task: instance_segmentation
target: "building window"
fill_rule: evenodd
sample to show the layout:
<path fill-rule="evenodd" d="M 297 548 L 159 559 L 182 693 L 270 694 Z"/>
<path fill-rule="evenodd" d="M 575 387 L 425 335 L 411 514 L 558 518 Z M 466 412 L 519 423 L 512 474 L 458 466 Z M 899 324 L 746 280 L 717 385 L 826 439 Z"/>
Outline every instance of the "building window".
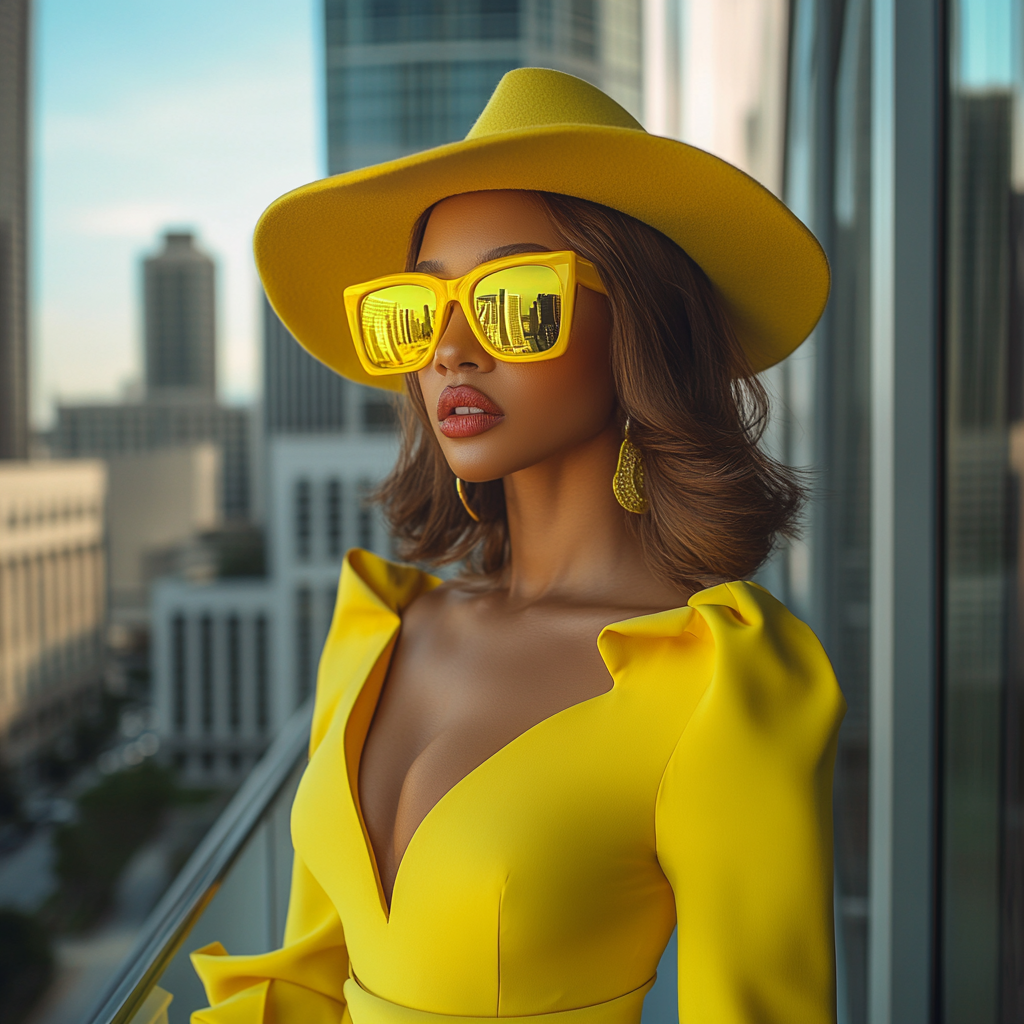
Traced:
<path fill-rule="evenodd" d="M 200 625 L 200 646 L 201 720 L 203 732 L 209 733 L 213 732 L 214 716 L 214 694 L 213 633 L 213 622 L 211 616 L 207 614 L 202 617 Z"/>
<path fill-rule="evenodd" d="M 241 725 L 241 672 L 240 623 L 237 615 L 232 614 L 228 619 L 227 628 L 228 694 L 229 725 L 232 733 L 237 733 Z"/>
<path fill-rule="evenodd" d="M 596 0 L 571 0 L 571 47 L 574 55 L 590 60 L 596 60 L 598 51 L 598 33 Z"/>
<path fill-rule="evenodd" d="M 311 553 L 311 536 L 312 532 L 311 513 L 311 483 L 307 480 L 298 480 L 295 486 L 295 533 L 296 555 L 301 560 L 308 560 Z"/>
<path fill-rule="evenodd" d="M 312 689 L 313 662 L 312 655 L 313 625 L 313 608 L 312 593 L 309 587 L 303 586 L 296 591 L 296 623 L 295 640 L 296 644 L 297 706 L 305 701 Z"/>
<path fill-rule="evenodd" d="M 327 507 L 326 511 L 328 554 L 332 557 L 340 557 L 342 549 L 342 493 L 341 482 L 337 479 L 330 479 L 327 484 Z"/>
<path fill-rule="evenodd" d="M 387 396 L 368 395 L 363 404 L 363 423 L 365 431 L 373 433 L 389 431 L 395 429 L 397 419 L 394 404 Z"/>
<path fill-rule="evenodd" d="M 175 614 L 172 624 L 172 681 L 173 723 L 175 732 L 180 733 L 185 731 L 187 724 L 187 667 L 186 620 L 182 614 Z"/>
<path fill-rule="evenodd" d="M 371 487 L 369 481 L 362 481 L 359 486 L 359 498 L 357 516 L 357 526 L 358 546 L 367 550 L 373 550 L 373 513 L 368 504 L 368 497 Z"/>
<path fill-rule="evenodd" d="M 553 0 L 536 0 L 535 9 L 535 20 L 537 45 L 544 49 L 552 49 L 554 45 L 554 23 Z"/>
<path fill-rule="evenodd" d="M 260 734 L 265 734 L 269 724 L 268 689 L 268 653 L 267 620 L 265 616 L 261 614 L 256 618 L 255 627 L 255 676 L 256 698 L 256 725 Z"/>

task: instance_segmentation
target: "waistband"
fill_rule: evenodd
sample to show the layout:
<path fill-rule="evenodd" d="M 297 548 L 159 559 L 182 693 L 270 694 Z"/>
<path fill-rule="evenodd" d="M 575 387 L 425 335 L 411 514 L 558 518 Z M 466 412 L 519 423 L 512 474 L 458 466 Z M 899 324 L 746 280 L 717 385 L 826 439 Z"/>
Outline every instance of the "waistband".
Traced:
<path fill-rule="evenodd" d="M 532 1024 L 639 1024 L 644 998 L 656 979 L 652 977 L 648 982 L 638 988 L 606 1002 L 573 1009 L 523 1016 L 479 1017 L 441 1014 L 409 1008 L 379 997 L 367 991 L 351 978 L 344 984 L 344 994 L 352 1024 L 494 1024 L 499 1021 L 503 1024 L 517 1024 L 521 1022 Z"/>

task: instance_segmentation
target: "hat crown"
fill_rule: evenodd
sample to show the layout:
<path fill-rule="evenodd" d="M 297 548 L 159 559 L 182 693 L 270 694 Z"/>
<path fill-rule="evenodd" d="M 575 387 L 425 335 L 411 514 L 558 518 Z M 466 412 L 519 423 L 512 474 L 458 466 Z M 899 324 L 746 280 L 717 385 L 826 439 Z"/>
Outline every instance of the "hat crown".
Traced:
<path fill-rule="evenodd" d="M 540 68 L 519 68 L 504 75 L 481 114 L 466 136 L 470 140 L 503 132 L 555 125 L 574 124 L 623 128 L 644 131 L 642 125 L 615 101 L 591 84 L 575 76 L 553 70 Z"/>

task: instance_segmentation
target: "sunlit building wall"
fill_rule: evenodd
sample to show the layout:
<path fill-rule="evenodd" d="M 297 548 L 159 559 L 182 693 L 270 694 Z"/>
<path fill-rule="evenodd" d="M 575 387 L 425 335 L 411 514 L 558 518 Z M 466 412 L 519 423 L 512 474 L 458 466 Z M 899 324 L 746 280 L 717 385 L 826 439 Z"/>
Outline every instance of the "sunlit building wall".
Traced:
<path fill-rule="evenodd" d="M 713 153 L 742 168 L 778 195 L 782 195 L 787 91 L 787 58 L 790 12 L 790 0 L 644 0 L 644 94 L 643 124 L 652 133 L 678 138 Z"/>
<path fill-rule="evenodd" d="M 28 453 L 29 418 L 27 249 L 28 228 L 30 18 L 30 0 L 0 0 L 0 458 L 25 458 Z"/>
<path fill-rule="evenodd" d="M 106 469 L 97 461 L 36 461 L 0 464 L 0 750 L 4 759 L 17 765 L 27 761 L 74 720 L 98 696 L 103 674 L 103 637 L 106 614 L 105 533 Z"/>
<path fill-rule="evenodd" d="M 148 592 L 153 579 L 186 557 L 189 546 L 198 536 L 218 528 L 222 521 L 220 493 L 221 463 L 219 448 L 208 441 L 145 452 L 110 456 L 106 461 L 108 469 L 108 565 L 111 621 L 131 629 L 145 626 L 148 621 Z M 196 570 L 211 570 L 215 567 L 195 566 Z"/>

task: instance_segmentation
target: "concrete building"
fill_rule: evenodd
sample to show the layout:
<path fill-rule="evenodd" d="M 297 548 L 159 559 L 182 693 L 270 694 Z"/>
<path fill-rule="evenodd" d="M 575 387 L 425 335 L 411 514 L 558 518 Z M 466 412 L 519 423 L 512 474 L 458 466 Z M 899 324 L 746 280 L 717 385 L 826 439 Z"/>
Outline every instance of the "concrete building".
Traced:
<path fill-rule="evenodd" d="M 213 260 L 197 248 L 192 233 L 171 231 L 164 234 L 162 251 L 144 260 L 145 379 L 149 398 L 187 400 L 212 403 L 216 401 L 216 333 L 215 266 Z"/>
<path fill-rule="evenodd" d="M 29 435 L 28 339 L 28 292 L 27 281 L 29 141 L 30 24 L 30 0 L 0 0 L 0 458 L 27 458 Z"/>
<path fill-rule="evenodd" d="M 156 727 L 161 735 L 161 752 L 190 780 L 200 784 L 235 783 L 246 772 L 282 723 L 311 694 L 320 651 L 331 620 L 343 552 L 354 545 L 389 554 L 391 540 L 377 514 L 363 503 L 364 496 L 393 463 L 397 439 L 390 431 L 368 437 L 358 430 L 318 435 L 277 435 L 269 441 L 268 574 L 266 578 L 199 583 L 177 578 L 160 579 L 152 588 L 151 665 Z"/>
<path fill-rule="evenodd" d="M 99 693 L 103 672 L 103 639 L 106 614 L 105 543 L 106 468 L 98 461 L 39 461 L 0 463 L 0 743 L 4 760 L 17 764 L 29 761 L 39 748 L 66 728 Z"/>
<path fill-rule="evenodd" d="M 263 405 L 265 429 L 268 435 L 280 433 L 287 434 L 334 432 L 345 429 L 349 416 L 359 413 L 352 408 L 355 397 L 354 389 L 349 383 L 312 357 L 299 345 L 274 313 L 264 295 L 263 302 L 263 348 L 264 384 Z"/>
<path fill-rule="evenodd" d="M 224 520 L 250 519 L 252 508 L 252 470 L 254 459 L 253 414 L 249 409 L 208 403 L 195 403 L 172 400 L 154 400 L 134 403 L 59 404 L 57 410 L 57 420 L 52 437 L 53 455 L 62 458 L 111 458 L 122 455 L 150 453 L 168 448 L 178 449 L 211 442 L 220 452 L 221 468 L 220 495 Z"/>
<path fill-rule="evenodd" d="M 148 453 L 111 456 L 108 460 L 109 583 L 111 620 L 134 629 L 148 622 L 148 595 L 151 582 L 167 565 L 169 560 L 177 564 L 182 548 L 199 535 L 216 529 L 221 523 L 220 481 L 220 451 L 210 443 L 162 449 Z"/>

